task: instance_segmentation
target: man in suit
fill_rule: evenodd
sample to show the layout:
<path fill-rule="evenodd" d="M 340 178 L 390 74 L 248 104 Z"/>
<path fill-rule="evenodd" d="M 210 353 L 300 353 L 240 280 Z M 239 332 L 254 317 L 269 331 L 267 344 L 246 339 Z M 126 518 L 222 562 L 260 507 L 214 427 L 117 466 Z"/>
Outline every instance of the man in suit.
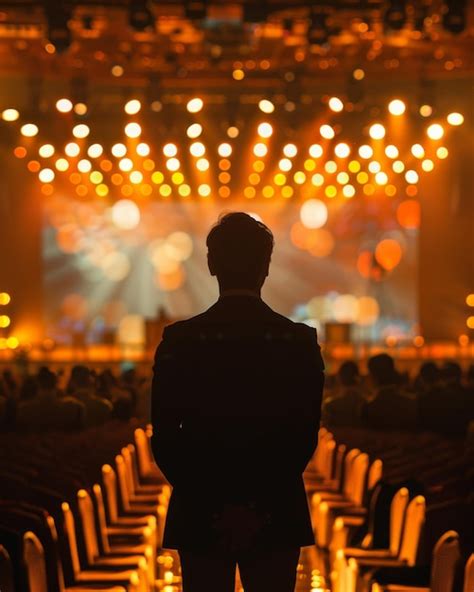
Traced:
<path fill-rule="evenodd" d="M 324 367 L 315 330 L 279 315 L 263 302 L 259 293 L 268 274 L 274 238 L 268 228 L 245 213 L 232 213 L 224 216 L 211 230 L 207 239 L 209 271 L 217 277 L 220 295 L 218 301 L 202 314 L 167 327 L 156 353 L 152 391 L 153 453 L 157 463 L 173 488 L 166 524 L 163 547 L 178 549 L 181 562 L 184 592 L 233 592 L 236 564 L 246 592 L 291 592 L 294 588 L 300 547 L 314 544 L 314 540 L 302 474 L 316 447 L 324 376 Z"/>

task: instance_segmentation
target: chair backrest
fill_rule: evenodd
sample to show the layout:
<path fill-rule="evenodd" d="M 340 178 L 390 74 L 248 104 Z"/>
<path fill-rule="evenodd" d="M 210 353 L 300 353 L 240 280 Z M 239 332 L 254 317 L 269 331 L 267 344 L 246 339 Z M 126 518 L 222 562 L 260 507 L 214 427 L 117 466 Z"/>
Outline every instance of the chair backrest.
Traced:
<path fill-rule="evenodd" d="M 342 477 L 345 457 L 347 448 L 345 444 L 339 444 L 337 448 L 333 470 L 332 477 L 339 487 L 341 487 Z"/>
<path fill-rule="evenodd" d="M 102 466 L 102 480 L 106 495 L 106 510 L 108 514 L 109 523 L 113 523 L 117 521 L 118 517 L 117 483 L 117 480 L 115 472 L 111 466 L 107 464 Z"/>
<path fill-rule="evenodd" d="M 14 592 L 13 568 L 9 554 L 7 550 L 4 546 L 0 545 L 0 590 L 3 592 Z"/>
<path fill-rule="evenodd" d="M 149 437 L 151 437 L 142 428 L 137 428 L 134 433 L 136 449 L 137 449 L 138 463 L 139 472 L 142 476 L 149 473 L 153 467 L 153 459 L 151 454 Z"/>
<path fill-rule="evenodd" d="M 57 561 L 57 581 L 58 579 L 59 592 L 64 592 L 65 586 L 63 568 L 60 557 L 58 552 Z M 54 545 L 58 548 L 58 536 L 56 527 L 54 519 L 52 516 L 48 515 L 46 519 L 47 523 Z"/>
<path fill-rule="evenodd" d="M 137 484 L 134 477 L 133 472 L 132 459 L 131 452 L 128 446 L 121 449 L 121 454 L 124 461 L 125 467 L 125 472 L 126 482 L 129 493 L 129 495 L 133 495 L 135 491 Z"/>
<path fill-rule="evenodd" d="M 349 451 L 346 455 L 344 461 L 344 473 L 343 477 L 344 483 L 343 488 L 343 492 L 346 497 L 350 499 L 353 485 L 353 476 L 354 462 L 357 457 L 361 452 L 358 448 L 354 448 Z"/>
<path fill-rule="evenodd" d="M 115 458 L 115 462 L 117 474 L 117 478 L 119 491 L 121 498 L 123 509 L 126 511 L 130 510 L 130 494 L 127 479 L 126 468 L 124 459 L 122 455 L 118 454 Z"/>
<path fill-rule="evenodd" d="M 409 504 L 407 508 L 405 522 L 399 556 L 400 559 L 405 561 L 410 566 L 415 565 L 419 542 L 422 530 L 425 520 L 426 503 L 424 497 L 420 495 L 414 498 Z"/>
<path fill-rule="evenodd" d="M 430 592 L 453 592 L 453 588 L 457 565 L 460 559 L 460 549 L 459 536 L 456 531 L 451 530 L 442 535 L 435 545 L 433 552 L 433 557 L 431 573 L 431 581 Z"/>
<path fill-rule="evenodd" d="M 409 490 L 405 487 L 401 487 L 395 494 L 392 499 L 390 507 L 390 534 L 389 541 L 390 539 L 389 547 L 391 555 L 397 557 L 400 550 L 401 541 L 406 512 L 409 500 Z"/>
<path fill-rule="evenodd" d="M 79 553 L 77 541 L 74 517 L 71 508 L 67 502 L 63 502 L 61 507 L 63 515 L 64 525 L 65 532 L 69 549 L 70 558 L 74 576 L 75 577 L 80 573 L 81 569 Z"/>
<path fill-rule="evenodd" d="M 29 592 L 48 592 L 45 558 L 43 546 L 37 536 L 32 531 L 27 531 L 23 536 L 23 558 L 26 569 L 29 586 Z"/>
<path fill-rule="evenodd" d="M 361 506 L 363 502 L 367 480 L 367 475 L 369 464 L 369 458 L 367 453 L 360 453 L 354 460 L 352 468 L 351 481 L 352 479 L 352 485 L 348 492 L 349 499 L 357 506 Z"/>
<path fill-rule="evenodd" d="M 330 439 L 325 445 L 325 454 L 324 461 L 322 465 L 322 475 L 325 480 L 331 479 L 335 457 L 336 443 L 334 439 Z"/>
<path fill-rule="evenodd" d="M 474 592 L 474 553 L 470 555 L 470 556 L 466 564 L 464 574 L 464 583 L 463 592 Z"/>
<path fill-rule="evenodd" d="M 93 492 L 96 504 L 99 530 L 99 533 L 103 550 L 106 554 L 110 552 L 110 546 L 108 537 L 107 532 L 107 528 L 106 513 L 102 490 L 99 484 L 93 484 Z"/>
<path fill-rule="evenodd" d="M 324 428 L 320 428 L 318 435 L 318 443 L 314 455 L 313 459 L 313 463 L 317 471 L 322 475 L 324 463 L 324 458 L 326 450 L 325 445 L 326 447 L 327 442 L 333 439 L 333 435 Z"/>
<path fill-rule="evenodd" d="M 77 493 L 77 497 L 80 521 L 82 528 L 83 538 L 87 561 L 88 565 L 93 565 L 96 559 L 100 554 L 97 536 L 93 504 L 89 493 L 84 489 L 80 489 Z"/>
<path fill-rule="evenodd" d="M 383 473 L 383 463 L 381 459 L 375 459 L 372 463 L 369 469 L 367 483 L 367 489 L 370 491 L 374 489 L 378 482 L 382 479 Z"/>

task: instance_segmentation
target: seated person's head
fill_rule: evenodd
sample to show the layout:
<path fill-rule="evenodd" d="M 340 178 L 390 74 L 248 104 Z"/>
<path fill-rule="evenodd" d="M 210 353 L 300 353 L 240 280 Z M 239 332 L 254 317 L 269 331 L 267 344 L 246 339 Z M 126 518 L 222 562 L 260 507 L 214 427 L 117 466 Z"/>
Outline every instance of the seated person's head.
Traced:
<path fill-rule="evenodd" d="M 271 231 L 262 223 L 257 221 L 248 214 L 241 212 L 237 212 L 224 215 L 211 230 L 207 238 L 208 256 L 208 264 L 211 275 L 216 276 L 221 290 L 242 289 L 259 291 L 268 275 L 269 267 L 274 241 Z"/>
<path fill-rule="evenodd" d="M 368 369 L 370 378 L 376 386 L 384 386 L 396 384 L 398 376 L 395 370 L 393 358 L 386 353 L 382 353 L 369 358 L 368 363 Z"/>
<path fill-rule="evenodd" d="M 73 389 L 76 388 L 82 389 L 83 388 L 88 388 L 92 386 L 92 378 L 90 370 L 85 366 L 81 365 L 77 365 L 72 368 L 71 375 L 71 385 Z"/>
<path fill-rule="evenodd" d="M 339 382 L 343 386 L 353 386 L 358 384 L 359 380 L 359 371 L 358 367 L 356 363 L 352 361 L 344 361 L 341 365 L 337 373 Z"/>
<path fill-rule="evenodd" d="M 441 370 L 442 378 L 445 384 L 450 385 L 460 385 L 462 378 L 462 370 L 459 364 L 453 361 L 450 361 L 445 363 Z"/>
<path fill-rule="evenodd" d="M 50 391 L 55 391 L 57 384 L 57 378 L 56 374 L 44 366 L 39 369 L 37 376 L 37 380 L 38 386 L 41 390 Z"/>
<path fill-rule="evenodd" d="M 423 384 L 427 386 L 432 386 L 438 381 L 440 373 L 438 367 L 434 362 L 430 361 L 425 361 L 421 366 L 419 372 L 419 376 Z"/>

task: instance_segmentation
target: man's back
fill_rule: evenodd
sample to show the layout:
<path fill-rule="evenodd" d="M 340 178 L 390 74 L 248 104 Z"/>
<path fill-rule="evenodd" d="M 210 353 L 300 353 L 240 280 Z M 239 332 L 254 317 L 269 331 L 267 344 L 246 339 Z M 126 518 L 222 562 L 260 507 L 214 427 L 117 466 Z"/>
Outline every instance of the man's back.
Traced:
<path fill-rule="evenodd" d="M 279 539 L 286 537 L 286 545 L 294 538 L 297 545 L 311 544 L 312 538 L 301 475 L 316 446 L 323 381 L 323 365 L 314 329 L 294 323 L 271 310 L 259 297 L 241 296 L 224 296 L 204 314 L 166 328 L 164 339 L 157 352 L 153 390 L 153 421 L 155 432 L 153 447 L 156 460 L 174 487 L 181 513 L 189 495 L 209 506 L 210 512 L 227 503 L 255 504 L 273 516 L 280 510 Z M 192 545 L 191 527 L 185 528 L 171 508 L 165 543 L 169 546 Z M 288 510 L 287 521 L 283 505 Z"/>

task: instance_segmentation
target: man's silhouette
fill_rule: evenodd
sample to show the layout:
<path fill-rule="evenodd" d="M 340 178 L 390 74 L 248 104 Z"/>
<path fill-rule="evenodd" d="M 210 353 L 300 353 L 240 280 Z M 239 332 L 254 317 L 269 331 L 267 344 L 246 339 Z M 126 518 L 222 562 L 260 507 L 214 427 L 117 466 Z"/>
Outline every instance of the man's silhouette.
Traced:
<path fill-rule="evenodd" d="M 178 549 L 181 561 L 184 591 L 233 592 L 236 563 L 246 592 L 291 592 L 294 588 L 300 547 L 314 544 L 314 540 L 302 474 L 316 447 L 324 376 L 324 368 L 315 330 L 279 315 L 262 301 L 260 291 L 268 273 L 274 238 L 268 228 L 245 213 L 232 213 L 223 216 L 207 237 L 209 271 L 217 277 L 220 293 L 218 301 L 202 314 L 167 327 L 156 353 L 152 394 L 153 450 L 156 461 L 173 488 L 164 535 L 164 547 Z"/>

